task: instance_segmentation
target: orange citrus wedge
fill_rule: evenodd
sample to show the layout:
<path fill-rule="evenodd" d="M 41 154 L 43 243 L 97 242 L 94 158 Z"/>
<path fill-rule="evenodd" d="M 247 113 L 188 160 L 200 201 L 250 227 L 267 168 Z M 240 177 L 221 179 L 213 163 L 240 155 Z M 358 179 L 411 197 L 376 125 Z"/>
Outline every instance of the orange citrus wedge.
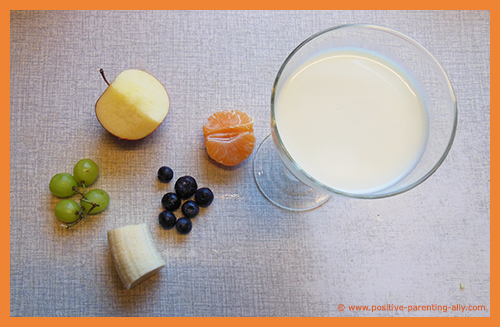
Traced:
<path fill-rule="evenodd" d="M 241 111 L 237 110 L 225 110 L 214 113 L 210 116 L 207 121 L 203 127 L 203 130 L 205 137 L 210 134 L 217 133 L 235 133 L 248 131 L 249 132 L 253 132 L 253 119 L 245 113 Z"/>
<path fill-rule="evenodd" d="M 237 110 L 225 110 L 214 113 L 210 116 L 203 127 L 206 148 L 209 156 L 218 163 L 228 166 L 233 166 L 242 162 L 250 156 L 254 149 L 256 140 L 253 130 L 253 119 L 244 112 Z"/>

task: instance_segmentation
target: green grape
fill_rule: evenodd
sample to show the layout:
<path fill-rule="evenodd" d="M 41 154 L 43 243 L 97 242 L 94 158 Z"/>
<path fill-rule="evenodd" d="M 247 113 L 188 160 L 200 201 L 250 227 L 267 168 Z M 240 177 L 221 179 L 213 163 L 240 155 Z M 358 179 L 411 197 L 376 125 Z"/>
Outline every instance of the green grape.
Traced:
<path fill-rule="evenodd" d="M 59 202 L 56 206 L 54 210 L 56 216 L 58 220 L 64 223 L 72 223 L 78 220 L 80 212 L 80 207 L 78 203 L 74 200 L 70 199 L 66 199 Z"/>
<path fill-rule="evenodd" d="M 89 191 L 89 192 L 85 194 L 85 199 L 82 199 L 81 204 L 85 211 L 90 214 L 95 214 L 100 212 L 104 210 L 108 207 L 110 200 L 109 196 L 104 190 L 98 189 L 94 189 Z M 100 205 L 95 207 L 89 212 L 92 206 L 92 202 Z"/>
<path fill-rule="evenodd" d="M 91 185 L 95 181 L 98 176 L 99 172 L 99 168 L 97 164 L 93 160 L 89 159 L 83 159 L 78 161 L 74 168 L 73 173 L 77 181 L 81 186 L 82 182 L 87 186 Z"/>
<path fill-rule="evenodd" d="M 52 177 L 49 184 L 49 189 L 55 196 L 64 198 L 65 197 L 69 197 L 75 194 L 77 192 L 72 187 L 78 187 L 78 183 L 74 176 L 68 173 L 59 173 Z"/>

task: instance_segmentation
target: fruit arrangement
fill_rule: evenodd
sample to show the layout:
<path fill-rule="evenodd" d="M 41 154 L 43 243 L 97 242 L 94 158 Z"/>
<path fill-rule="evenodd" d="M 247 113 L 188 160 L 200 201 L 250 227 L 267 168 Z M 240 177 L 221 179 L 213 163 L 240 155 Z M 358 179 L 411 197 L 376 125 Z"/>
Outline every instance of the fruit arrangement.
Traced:
<path fill-rule="evenodd" d="M 238 110 L 224 110 L 212 114 L 204 125 L 203 130 L 206 149 L 208 154 L 212 159 L 221 164 L 227 166 L 234 166 L 244 161 L 252 154 L 256 141 L 253 128 L 253 120 L 250 116 L 243 112 Z"/>
<path fill-rule="evenodd" d="M 198 215 L 201 207 L 208 207 L 213 201 L 214 197 L 213 192 L 207 187 L 199 188 L 195 179 L 190 176 L 183 176 L 178 178 L 174 186 L 175 192 L 169 192 L 163 195 L 161 202 L 164 209 L 158 216 L 159 223 L 163 229 L 170 229 L 175 226 L 176 230 L 182 234 L 186 234 L 190 232 L 192 228 L 192 219 Z M 163 166 L 158 171 L 157 176 L 161 183 L 167 183 L 173 179 L 173 170 L 167 166 Z M 182 217 L 177 219 L 174 212 L 181 207 Z M 188 199 L 194 196 L 194 200 L 188 200 Z M 186 200 L 183 204 L 181 200 Z"/>
<path fill-rule="evenodd" d="M 134 69 L 125 70 L 118 75 L 113 82 L 109 83 L 101 68 L 100 72 L 108 87 L 96 102 L 95 113 L 100 124 L 110 133 L 121 139 L 136 140 L 143 138 L 155 131 L 167 116 L 170 106 L 169 96 L 164 86 L 154 77 L 145 71 Z M 64 228 L 71 228 L 89 215 L 101 212 L 108 207 L 111 198 L 104 190 L 98 189 L 86 190 L 99 176 L 99 166 L 90 159 L 82 159 L 74 166 L 73 174 L 59 173 L 52 177 L 49 187 L 53 195 L 63 199 L 55 206 L 54 213 Z M 155 274 L 164 267 L 165 263 L 155 245 L 151 233 L 146 224 L 125 226 L 107 231 L 111 256 L 118 274 L 127 290 Z M 237 110 L 224 110 L 212 114 L 204 125 L 203 130 L 206 149 L 210 158 L 225 166 L 234 166 L 244 161 L 252 154 L 256 141 L 253 128 L 253 119 L 244 112 Z M 173 191 L 163 195 L 161 202 L 164 209 L 158 216 L 159 225 L 164 229 L 176 228 L 179 233 L 186 234 L 192 230 L 192 220 L 199 215 L 200 209 L 210 206 L 214 199 L 214 193 L 207 187 L 198 188 L 196 180 L 191 176 L 182 176 L 176 180 Z M 174 177 L 173 169 L 163 165 L 158 171 L 157 176 L 160 182 L 169 183 Z M 183 217 L 177 218 L 174 212 L 180 209 Z M 80 196 L 79 202 L 69 198 L 76 194 Z"/>
<path fill-rule="evenodd" d="M 80 195 L 79 203 L 72 199 L 65 199 L 59 202 L 55 207 L 54 211 L 56 218 L 60 221 L 62 226 L 68 229 L 79 223 L 82 219 L 86 219 L 88 215 L 96 214 L 104 210 L 108 207 L 110 201 L 110 197 L 104 190 L 98 189 L 93 189 L 87 192 L 87 187 L 94 183 L 99 174 L 99 167 L 92 159 L 82 159 L 75 164 L 72 175 L 68 173 L 59 173 L 53 176 L 49 183 L 49 188 L 52 194 L 60 198 L 68 198 L 76 194 Z M 84 191 L 79 190 L 80 185 Z"/>

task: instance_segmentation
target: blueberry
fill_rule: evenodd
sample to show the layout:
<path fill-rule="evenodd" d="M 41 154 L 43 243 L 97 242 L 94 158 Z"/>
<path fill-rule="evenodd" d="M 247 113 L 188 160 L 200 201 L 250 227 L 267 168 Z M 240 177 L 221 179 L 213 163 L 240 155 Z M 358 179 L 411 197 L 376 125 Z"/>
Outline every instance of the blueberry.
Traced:
<path fill-rule="evenodd" d="M 199 212 L 199 206 L 194 201 L 190 200 L 189 200 L 185 202 L 184 203 L 181 208 L 182 212 L 186 218 L 193 218 L 197 216 Z"/>
<path fill-rule="evenodd" d="M 163 210 L 159 215 L 159 223 L 162 227 L 164 229 L 169 229 L 173 227 L 176 223 L 177 220 L 173 212 L 167 210 Z"/>
<path fill-rule="evenodd" d="M 175 184 L 175 191 L 178 196 L 182 199 L 186 199 L 190 197 L 195 193 L 197 189 L 197 185 L 196 181 L 193 177 L 189 176 L 183 176 L 178 179 Z"/>
<path fill-rule="evenodd" d="M 174 174 L 172 169 L 166 166 L 161 166 L 163 167 L 159 168 L 157 175 L 159 180 L 163 183 L 167 183 L 173 178 L 173 174 Z"/>
<path fill-rule="evenodd" d="M 175 225 L 178 232 L 182 234 L 186 234 L 190 232 L 192 228 L 192 224 L 191 219 L 183 217 L 177 220 L 176 225 Z"/>
<path fill-rule="evenodd" d="M 201 188 L 196 191 L 195 196 L 195 200 L 197 204 L 201 207 L 208 207 L 212 202 L 214 198 L 213 192 L 208 188 Z"/>
<path fill-rule="evenodd" d="M 181 204 L 181 200 L 179 196 L 174 193 L 170 192 L 165 194 L 162 198 L 161 202 L 163 206 L 166 210 L 173 211 L 179 208 Z"/>

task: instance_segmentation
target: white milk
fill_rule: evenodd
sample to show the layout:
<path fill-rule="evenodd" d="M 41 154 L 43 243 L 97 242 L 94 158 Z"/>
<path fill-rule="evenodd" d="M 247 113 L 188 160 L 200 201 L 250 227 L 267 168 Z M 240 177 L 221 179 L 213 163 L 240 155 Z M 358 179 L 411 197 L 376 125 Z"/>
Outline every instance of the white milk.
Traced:
<path fill-rule="evenodd" d="M 275 116 L 278 132 L 286 149 L 297 164 L 306 172 L 319 181 L 335 189 L 354 194 L 366 194 L 384 189 L 396 183 L 409 173 L 420 159 L 426 144 L 428 132 L 427 114 L 423 102 L 410 78 L 398 65 L 386 58 L 375 53 L 353 48 L 344 49 L 321 53 L 311 58 L 299 67 L 284 84 L 276 99 Z"/>

